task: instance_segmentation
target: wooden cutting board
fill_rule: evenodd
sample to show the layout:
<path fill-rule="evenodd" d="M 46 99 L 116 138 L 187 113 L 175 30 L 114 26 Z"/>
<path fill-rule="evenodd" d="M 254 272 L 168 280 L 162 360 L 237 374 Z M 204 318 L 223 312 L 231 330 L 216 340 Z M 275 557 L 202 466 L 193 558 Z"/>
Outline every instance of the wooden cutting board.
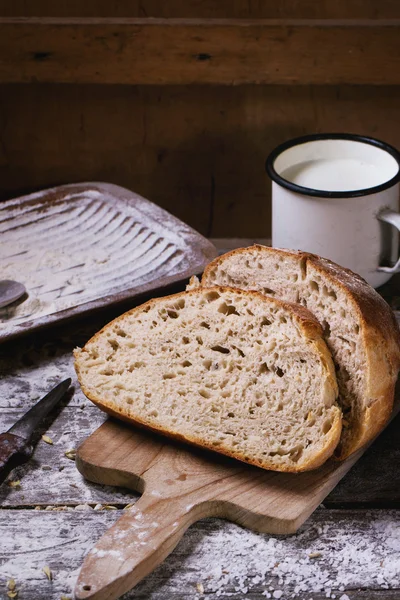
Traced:
<path fill-rule="evenodd" d="M 84 477 L 96 483 L 126 487 L 142 493 L 141 498 L 103 536 L 86 557 L 78 578 L 75 591 L 77 600 L 114 600 L 129 590 L 161 563 L 176 546 L 187 528 L 196 521 L 205 517 L 222 517 L 254 530 L 274 534 L 286 534 L 295 532 L 361 456 L 365 449 L 359 451 L 342 463 L 330 460 L 317 470 L 299 474 L 284 474 L 262 470 L 216 454 L 187 447 L 109 419 L 80 446 L 77 455 L 77 467 Z"/>

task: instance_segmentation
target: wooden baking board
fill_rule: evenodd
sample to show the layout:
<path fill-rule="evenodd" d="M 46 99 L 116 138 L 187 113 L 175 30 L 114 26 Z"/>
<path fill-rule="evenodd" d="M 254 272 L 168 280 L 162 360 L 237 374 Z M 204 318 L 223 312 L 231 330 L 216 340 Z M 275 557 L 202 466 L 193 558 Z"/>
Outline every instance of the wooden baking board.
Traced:
<path fill-rule="evenodd" d="M 250 466 L 214 453 L 198 450 L 134 428 L 110 418 L 79 447 L 77 455 L 77 467 L 84 477 L 93 482 L 129 488 L 140 492 L 143 496 L 103 536 L 86 557 L 76 585 L 75 596 L 78 600 L 114 600 L 132 588 L 166 558 L 175 547 L 188 527 L 203 517 L 222 517 L 254 530 L 274 534 L 294 533 L 298 529 L 362 455 L 366 446 L 341 463 L 330 458 L 320 469 L 298 474 L 277 473 Z M 393 417 L 399 412 L 400 402 L 396 401 Z"/>
<path fill-rule="evenodd" d="M 103 307 L 114 304 L 186 279 L 196 273 L 200 273 L 206 264 L 216 256 L 216 250 L 209 241 L 185 224 L 153 203 L 122 187 L 104 183 L 82 183 L 58 187 L 8 201 L 0 204 L 0 243 L 1 279 L 12 279 L 25 283 L 29 297 L 0 310 L 0 341 Z"/>

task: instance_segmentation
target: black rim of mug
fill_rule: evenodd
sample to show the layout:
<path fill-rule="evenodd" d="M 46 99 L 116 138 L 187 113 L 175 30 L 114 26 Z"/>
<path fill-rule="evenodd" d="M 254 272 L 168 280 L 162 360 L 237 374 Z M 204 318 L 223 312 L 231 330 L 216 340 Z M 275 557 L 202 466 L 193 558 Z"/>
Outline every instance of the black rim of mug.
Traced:
<path fill-rule="evenodd" d="M 334 133 L 326 133 L 322 134 L 311 134 L 294 138 L 283 143 L 276 147 L 269 155 L 266 161 L 265 168 L 267 173 L 272 180 L 281 186 L 299 194 L 323 198 L 347 198 L 364 196 L 380 192 L 391 187 L 400 181 L 400 154 L 397 149 L 383 141 L 373 138 L 356 134 Z M 379 148 L 390 154 L 396 161 L 398 165 L 398 170 L 395 176 L 389 180 L 377 186 L 349 191 L 328 191 L 305 187 L 296 184 L 285 179 L 278 174 L 274 167 L 275 160 L 285 151 L 291 148 L 308 142 L 322 140 L 342 140 L 359 142 L 368 144 Z"/>

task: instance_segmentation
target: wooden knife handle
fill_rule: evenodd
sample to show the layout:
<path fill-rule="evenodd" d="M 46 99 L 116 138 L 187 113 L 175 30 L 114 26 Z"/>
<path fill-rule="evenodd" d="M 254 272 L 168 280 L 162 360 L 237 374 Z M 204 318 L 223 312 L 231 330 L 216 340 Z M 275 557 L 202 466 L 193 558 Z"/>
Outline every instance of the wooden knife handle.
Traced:
<path fill-rule="evenodd" d="M 80 600 L 115 600 L 132 588 L 166 558 L 176 546 L 186 530 L 191 524 L 208 513 L 206 507 L 193 506 L 186 501 L 181 502 L 176 498 L 163 499 L 145 493 L 131 509 L 127 509 L 123 516 L 106 532 L 86 557 L 79 575 L 75 589 L 75 599 Z"/>
<path fill-rule="evenodd" d="M 22 437 L 9 433 L 2 433 L 0 436 L 0 484 L 2 484 L 12 469 L 22 464 L 28 460 L 32 453 L 32 447 L 26 444 L 26 442 Z"/>

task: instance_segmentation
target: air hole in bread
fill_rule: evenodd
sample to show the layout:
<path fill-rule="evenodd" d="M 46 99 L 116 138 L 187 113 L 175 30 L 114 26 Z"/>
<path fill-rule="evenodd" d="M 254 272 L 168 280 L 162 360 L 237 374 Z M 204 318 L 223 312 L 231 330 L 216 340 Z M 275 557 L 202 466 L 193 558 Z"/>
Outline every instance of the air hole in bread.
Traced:
<path fill-rule="evenodd" d="M 146 364 L 142 361 L 137 361 L 129 366 L 128 370 L 131 372 L 133 372 L 134 369 L 137 369 L 146 366 Z"/>
<path fill-rule="evenodd" d="M 270 371 L 270 370 L 265 362 L 260 366 L 259 370 L 259 374 L 265 373 L 269 373 Z"/>
<path fill-rule="evenodd" d="M 211 291 L 207 293 L 206 292 L 205 296 L 208 302 L 211 302 L 216 300 L 220 298 L 220 294 L 216 291 Z"/>
<path fill-rule="evenodd" d="M 203 345 L 203 338 L 202 340 L 201 336 L 196 336 L 196 341 L 197 341 L 199 345 Z"/>
<path fill-rule="evenodd" d="M 101 375 L 110 376 L 114 375 L 114 373 L 113 369 L 109 368 L 105 368 L 105 369 L 99 371 L 99 372 Z"/>
<path fill-rule="evenodd" d="M 126 402 L 128 405 L 132 405 L 134 401 L 133 398 L 129 397 L 126 398 Z"/>
<path fill-rule="evenodd" d="M 265 288 L 262 288 L 264 294 L 272 296 L 275 294 L 275 291 L 267 287 L 263 287 Z"/>
<path fill-rule="evenodd" d="M 300 261 L 300 271 L 302 280 L 304 280 L 306 278 L 307 274 L 307 259 L 306 257 L 302 257 Z"/>
<path fill-rule="evenodd" d="M 157 417 L 159 413 L 158 412 L 156 409 L 154 409 L 150 411 L 149 414 L 150 416 Z"/>
<path fill-rule="evenodd" d="M 199 392 L 199 394 L 203 397 L 207 399 L 209 399 L 211 396 L 210 392 L 205 389 L 200 389 Z"/>
<path fill-rule="evenodd" d="M 324 321 L 321 323 L 323 328 L 323 333 L 325 338 L 329 338 L 331 334 L 331 329 L 330 324 L 326 321 Z"/>
<path fill-rule="evenodd" d="M 255 404 L 257 407 L 261 407 L 264 406 L 265 402 L 264 400 L 257 400 Z"/>
<path fill-rule="evenodd" d="M 282 323 L 287 323 L 287 321 L 286 317 L 282 316 L 280 316 L 279 321 Z"/>
<path fill-rule="evenodd" d="M 178 313 L 174 310 L 168 309 L 167 312 L 168 316 L 173 319 L 179 318 L 178 317 Z"/>
<path fill-rule="evenodd" d="M 235 414 L 232 412 L 228 412 L 228 415 L 227 416 L 231 418 L 235 417 Z"/>
<path fill-rule="evenodd" d="M 189 344 L 190 342 L 189 338 L 186 336 L 185 335 L 182 339 L 182 343 L 185 344 Z"/>
<path fill-rule="evenodd" d="M 328 420 L 324 422 L 322 429 L 323 433 L 326 434 L 331 430 L 332 426 L 332 422 Z"/>
<path fill-rule="evenodd" d="M 222 302 L 218 308 L 218 312 L 223 314 L 225 315 L 229 315 L 234 314 L 239 316 L 239 314 L 236 309 L 236 307 L 232 305 L 228 305 L 226 302 Z"/>
<path fill-rule="evenodd" d="M 348 382 L 350 379 L 350 374 L 348 370 L 344 367 L 343 366 L 340 368 L 341 380 L 344 382 Z"/>
<path fill-rule="evenodd" d="M 235 349 L 236 349 L 239 354 L 243 359 L 245 356 L 244 352 L 239 348 L 235 346 L 231 346 Z"/>
<path fill-rule="evenodd" d="M 176 303 L 175 301 L 174 307 L 178 310 L 183 309 L 185 306 L 185 302 L 184 298 L 180 298 Z"/>
<path fill-rule="evenodd" d="M 176 377 L 176 373 L 167 373 L 163 375 L 163 378 L 164 380 L 173 379 Z"/>
<path fill-rule="evenodd" d="M 275 372 L 278 377 L 283 377 L 285 372 L 279 367 L 277 367 L 276 369 L 275 367 Z"/>
<path fill-rule="evenodd" d="M 301 457 L 303 453 L 303 447 L 299 447 L 294 449 L 290 452 L 290 456 L 293 462 L 298 462 Z"/>
<path fill-rule="evenodd" d="M 113 339 L 109 339 L 108 342 L 114 351 L 115 351 L 119 348 L 119 344 L 117 340 Z"/>
<path fill-rule="evenodd" d="M 190 361 L 186 360 L 184 361 L 180 364 L 184 367 L 188 367 L 192 366 L 192 363 Z"/>
<path fill-rule="evenodd" d="M 224 398 L 229 398 L 232 394 L 232 392 L 228 391 L 224 391 L 221 393 L 221 397 Z"/>
<path fill-rule="evenodd" d="M 211 369 L 212 361 L 208 359 L 207 359 L 203 361 L 203 366 L 208 370 L 210 370 Z"/>
<path fill-rule="evenodd" d="M 261 322 L 260 326 L 267 326 L 271 325 L 271 321 L 266 317 L 263 317 Z"/>
<path fill-rule="evenodd" d="M 122 329 L 121 328 L 117 328 L 115 331 L 116 335 L 123 338 L 127 337 L 127 333 Z"/>
<path fill-rule="evenodd" d="M 206 322 L 204 321 L 200 323 L 200 326 L 207 329 L 210 329 L 210 325 Z"/>
<path fill-rule="evenodd" d="M 210 348 L 212 349 L 210 350 L 214 351 L 219 352 L 223 354 L 229 354 L 230 352 L 230 350 L 229 349 L 219 345 L 217 345 Z"/>
<path fill-rule="evenodd" d="M 334 299 L 336 302 L 337 298 L 337 295 L 335 291 L 329 288 L 325 285 L 323 285 L 322 292 L 325 297 L 330 297 Z"/>
<path fill-rule="evenodd" d="M 360 330 L 360 327 L 357 323 L 354 327 L 354 332 L 357 334 L 359 334 Z"/>
<path fill-rule="evenodd" d="M 246 308 L 247 315 L 248 313 L 250 316 L 254 316 L 254 313 L 248 308 Z"/>

